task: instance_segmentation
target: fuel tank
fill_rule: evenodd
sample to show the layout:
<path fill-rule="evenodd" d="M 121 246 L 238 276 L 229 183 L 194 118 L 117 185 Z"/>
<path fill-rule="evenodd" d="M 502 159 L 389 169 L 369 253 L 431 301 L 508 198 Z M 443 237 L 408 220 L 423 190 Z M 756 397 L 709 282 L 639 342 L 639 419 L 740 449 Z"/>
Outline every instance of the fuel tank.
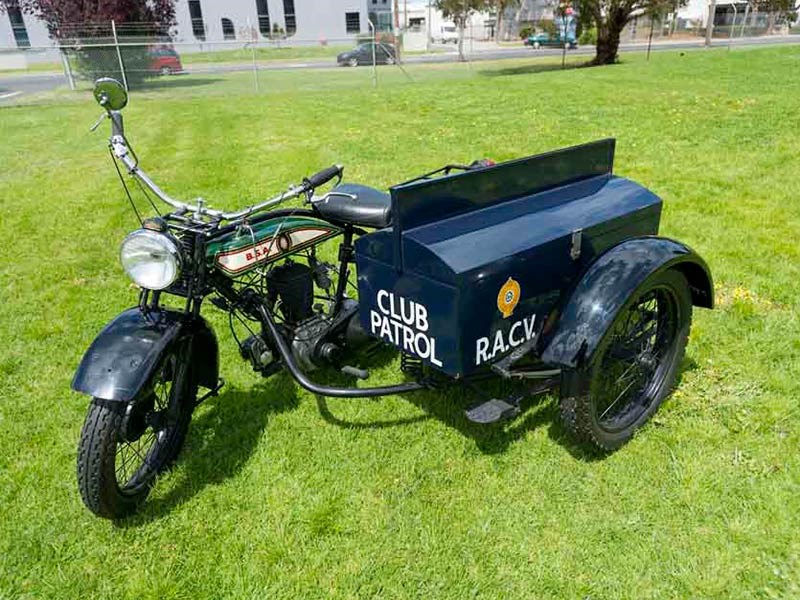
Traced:
<path fill-rule="evenodd" d="M 488 366 L 529 341 L 534 343 L 564 294 L 568 293 L 591 262 L 606 250 L 627 239 L 658 233 L 662 202 L 656 195 L 633 181 L 612 175 L 614 140 L 605 140 L 431 180 L 418 180 L 391 188 L 393 226 L 365 235 L 356 242 L 360 320 L 366 332 L 389 343 L 455 378 Z"/>
<path fill-rule="evenodd" d="M 220 237 L 207 245 L 206 254 L 208 262 L 227 275 L 233 277 L 243 274 L 259 266 L 285 258 L 302 250 L 340 234 L 341 229 L 326 221 L 308 216 L 280 216 L 252 223 Z"/>

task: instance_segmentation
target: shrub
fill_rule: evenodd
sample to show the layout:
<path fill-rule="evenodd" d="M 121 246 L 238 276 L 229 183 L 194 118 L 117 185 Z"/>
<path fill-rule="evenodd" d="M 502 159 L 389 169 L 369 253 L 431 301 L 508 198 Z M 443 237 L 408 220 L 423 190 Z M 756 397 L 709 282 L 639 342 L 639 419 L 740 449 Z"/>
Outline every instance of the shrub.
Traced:
<path fill-rule="evenodd" d="M 550 34 L 551 36 L 555 36 L 558 34 L 558 30 L 553 20 L 543 20 L 538 24 L 542 32 Z"/>
<path fill-rule="evenodd" d="M 578 42 L 581 45 L 595 45 L 597 41 L 597 30 L 594 26 L 589 28 L 585 28 L 581 33 Z"/>
<path fill-rule="evenodd" d="M 523 26 L 519 31 L 519 37 L 524 40 L 535 33 L 535 31 L 534 27 L 530 26 Z"/>

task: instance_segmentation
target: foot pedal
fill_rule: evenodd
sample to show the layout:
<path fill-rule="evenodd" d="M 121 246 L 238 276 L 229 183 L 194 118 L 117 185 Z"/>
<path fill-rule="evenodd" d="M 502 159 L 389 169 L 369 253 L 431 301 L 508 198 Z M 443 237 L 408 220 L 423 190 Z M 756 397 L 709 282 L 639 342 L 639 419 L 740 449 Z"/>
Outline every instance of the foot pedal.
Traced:
<path fill-rule="evenodd" d="M 467 419 L 475 423 L 482 424 L 490 424 L 515 417 L 521 411 L 518 405 L 509 403 L 505 400 L 493 398 L 466 411 L 465 412 Z"/>

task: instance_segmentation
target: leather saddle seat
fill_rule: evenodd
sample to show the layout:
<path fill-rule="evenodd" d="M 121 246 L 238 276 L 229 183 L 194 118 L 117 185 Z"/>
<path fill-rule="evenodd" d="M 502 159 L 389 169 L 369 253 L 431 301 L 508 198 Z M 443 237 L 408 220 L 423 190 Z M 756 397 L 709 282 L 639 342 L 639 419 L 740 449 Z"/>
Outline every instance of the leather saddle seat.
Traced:
<path fill-rule="evenodd" d="M 376 228 L 388 227 L 391 223 L 391 199 L 389 194 L 368 186 L 357 184 L 344 183 L 337 186 L 331 190 L 331 195 L 323 202 L 315 203 L 316 210 L 323 216 L 331 220 L 365 227 Z"/>

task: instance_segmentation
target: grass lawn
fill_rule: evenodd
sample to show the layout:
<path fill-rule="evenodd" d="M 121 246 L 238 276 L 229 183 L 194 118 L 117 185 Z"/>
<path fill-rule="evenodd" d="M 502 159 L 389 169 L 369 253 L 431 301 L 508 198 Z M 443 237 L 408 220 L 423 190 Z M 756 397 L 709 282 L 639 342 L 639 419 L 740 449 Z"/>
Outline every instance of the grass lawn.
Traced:
<path fill-rule="evenodd" d="M 290 60 L 313 58 L 323 58 L 334 57 L 338 54 L 354 47 L 355 43 L 349 44 L 315 45 L 311 46 L 261 47 L 256 48 L 256 59 L 260 61 L 273 60 Z M 183 63 L 187 65 L 206 63 L 230 62 L 234 63 L 251 61 L 253 57 L 253 51 L 249 48 L 234 49 L 205 52 L 188 52 L 184 53 L 178 48 Z"/>
<path fill-rule="evenodd" d="M 82 505 L 75 485 L 75 449 L 88 401 L 68 388 L 83 351 L 106 321 L 136 300 L 117 259 L 118 242 L 136 225 L 106 154 L 104 134 L 86 132 L 100 111 L 87 94 L 60 93 L 36 97 L 37 104 L 0 108 L 0 149 L 0 341 L 0 598 L 559 598 L 795 598 L 800 596 L 800 409 L 800 211 L 800 115 L 800 47 L 748 50 L 629 55 L 621 65 L 589 70 L 546 71 L 547 63 L 527 61 L 415 68 L 410 82 L 396 69 L 381 69 L 379 89 L 370 88 L 370 69 L 262 73 L 258 95 L 248 73 L 217 77 L 187 76 L 134 95 L 125 116 L 129 136 L 145 166 L 168 192 L 233 208 L 334 162 L 346 164 L 348 179 L 386 186 L 442 164 L 489 156 L 499 161 L 611 135 L 618 138 L 616 171 L 649 186 L 666 200 L 661 232 L 690 244 L 708 261 L 716 278 L 718 310 L 697 310 L 680 387 L 651 423 L 620 451 L 599 461 L 571 444 L 558 424 L 554 398 L 531 402 L 520 419 L 485 429 L 467 424 L 461 410 L 474 400 L 450 392 L 374 401 L 318 400 L 281 375 L 261 382 L 238 357 L 223 318 L 207 311 L 220 339 L 226 390 L 197 409 L 182 459 L 159 483 L 140 514 L 118 525 L 94 518 Z M 372 383 L 392 381 L 396 365 L 375 368 Z"/>

